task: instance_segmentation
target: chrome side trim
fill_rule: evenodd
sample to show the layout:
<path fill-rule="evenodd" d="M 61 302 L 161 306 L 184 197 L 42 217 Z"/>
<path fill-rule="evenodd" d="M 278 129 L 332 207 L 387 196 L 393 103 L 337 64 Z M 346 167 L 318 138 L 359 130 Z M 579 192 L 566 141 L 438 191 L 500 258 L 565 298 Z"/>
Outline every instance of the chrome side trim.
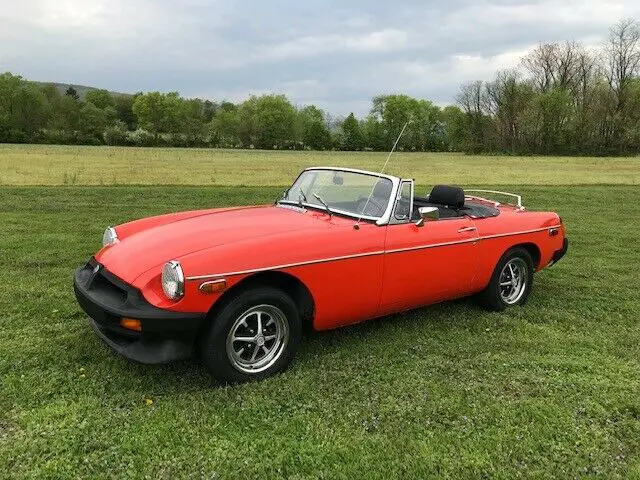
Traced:
<path fill-rule="evenodd" d="M 273 266 L 253 269 L 215 274 L 211 274 L 187 277 L 186 280 L 198 280 L 217 277 L 224 277 L 252 273 L 256 273 L 264 271 L 277 270 L 294 267 L 342 260 L 379 255 L 385 253 L 384 251 L 374 251 L 365 253 L 320 259 Z"/>
<path fill-rule="evenodd" d="M 415 246 L 390 250 L 375 251 L 357 254 L 326 258 L 301 262 L 237 271 L 186 277 L 187 281 L 247 274 L 273 270 L 277 270 L 307 265 L 337 261 L 385 254 L 389 254 L 427 249 L 460 244 L 470 243 L 480 241 L 504 237 L 547 231 L 552 228 L 559 228 L 560 224 L 554 226 L 544 227 L 530 230 L 491 235 L 480 237 L 476 237 L 460 240 L 435 244 Z"/>
<path fill-rule="evenodd" d="M 434 244 L 426 245 L 422 245 L 402 248 L 390 250 L 385 251 L 386 254 L 391 254 L 405 252 L 410 251 L 425 250 L 427 249 L 453 245 L 477 242 L 480 238 L 474 237 L 468 239 L 446 242 Z"/>
<path fill-rule="evenodd" d="M 508 233 L 497 234 L 480 237 L 479 236 L 479 240 L 483 240 L 487 239 L 498 238 L 508 236 L 518 235 L 538 232 L 545 231 L 551 228 L 559 228 L 561 225 L 553 225 L 555 226 L 544 227 L 530 230 Z"/>

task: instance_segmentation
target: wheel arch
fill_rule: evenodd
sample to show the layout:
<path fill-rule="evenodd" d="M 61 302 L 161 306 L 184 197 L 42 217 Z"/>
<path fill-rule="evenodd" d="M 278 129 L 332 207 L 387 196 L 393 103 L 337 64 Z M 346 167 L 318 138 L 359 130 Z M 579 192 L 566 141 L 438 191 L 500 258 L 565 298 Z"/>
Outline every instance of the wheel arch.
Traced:
<path fill-rule="evenodd" d="M 227 290 L 222 295 L 212 306 L 207 313 L 207 318 L 211 321 L 220 310 L 240 292 L 252 287 L 263 286 L 274 287 L 280 289 L 291 296 L 296 305 L 304 327 L 307 328 L 312 328 L 315 305 L 313 297 L 309 289 L 300 279 L 293 275 L 280 271 L 264 271 L 247 276 Z"/>
<path fill-rule="evenodd" d="M 539 247 L 535 243 L 531 242 L 526 242 L 524 243 L 520 243 L 512 246 L 508 249 L 510 250 L 517 247 L 524 248 L 531 256 L 534 266 L 534 271 L 537 271 L 539 267 L 541 258 L 541 251 Z"/>

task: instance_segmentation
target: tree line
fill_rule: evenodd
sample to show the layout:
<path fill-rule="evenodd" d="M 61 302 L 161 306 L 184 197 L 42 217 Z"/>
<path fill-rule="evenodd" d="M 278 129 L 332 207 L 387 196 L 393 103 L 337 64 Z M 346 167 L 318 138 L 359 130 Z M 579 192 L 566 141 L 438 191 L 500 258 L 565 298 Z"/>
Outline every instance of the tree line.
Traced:
<path fill-rule="evenodd" d="M 410 122 L 397 149 L 408 151 L 461 151 L 474 153 L 549 154 L 589 154 L 594 155 L 634 154 L 640 151 L 640 23 L 628 18 L 611 27 L 608 39 L 599 51 L 592 51 L 575 42 L 541 44 L 522 59 L 519 69 L 499 71 L 492 81 L 475 81 L 462 85 L 454 105 L 441 107 L 429 101 L 404 95 L 382 95 L 373 98 L 369 115 L 359 119 L 353 113 L 339 119 L 313 105 L 295 106 L 283 95 L 252 96 L 241 103 L 184 98 L 177 93 L 141 92 L 134 95 L 113 94 L 106 90 L 91 89 L 81 98 L 72 85 L 64 91 L 54 85 L 31 82 L 10 73 L 0 74 L 0 142 L 13 143 L 105 144 L 114 145 L 329 150 L 389 150 L 403 125 Z"/>
<path fill-rule="evenodd" d="M 413 118 L 400 148 L 419 151 L 454 149 L 454 140 L 447 129 L 452 110 L 460 114 L 458 107 L 441 108 L 426 100 L 418 100 L 405 95 L 390 95 L 374 97 L 370 116 L 358 120 L 353 113 L 343 118 L 335 118 L 313 105 L 296 107 L 283 95 L 253 96 L 238 104 L 227 101 L 217 103 L 209 100 L 183 98 L 176 92 L 167 93 L 149 92 L 132 95 L 112 94 L 106 90 L 90 89 L 82 99 L 71 85 L 64 93 L 54 85 L 31 82 L 10 73 L 0 74 L 0 142 L 11 143 L 105 144 L 118 145 L 279 149 L 344 150 L 388 150 L 398 132 L 409 118 Z"/>
<path fill-rule="evenodd" d="M 459 147 L 467 152 L 499 152 L 523 154 L 627 155 L 640 153 L 640 24 L 634 19 L 625 19 L 613 26 L 605 43 L 595 52 L 575 42 L 541 44 L 522 59 L 519 70 L 499 71 L 491 82 L 476 81 L 462 85 L 457 101 L 464 113 Z"/>

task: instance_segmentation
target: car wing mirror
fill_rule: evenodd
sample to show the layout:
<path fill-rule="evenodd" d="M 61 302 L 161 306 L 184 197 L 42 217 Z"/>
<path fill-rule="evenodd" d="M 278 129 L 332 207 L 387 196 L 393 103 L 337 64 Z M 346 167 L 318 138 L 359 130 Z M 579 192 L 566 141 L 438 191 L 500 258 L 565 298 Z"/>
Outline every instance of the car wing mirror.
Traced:
<path fill-rule="evenodd" d="M 422 207 L 418 208 L 420 219 L 416 222 L 416 226 L 420 227 L 424 226 L 426 222 L 434 221 L 439 219 L 439 211 L 437 207 Z"/>

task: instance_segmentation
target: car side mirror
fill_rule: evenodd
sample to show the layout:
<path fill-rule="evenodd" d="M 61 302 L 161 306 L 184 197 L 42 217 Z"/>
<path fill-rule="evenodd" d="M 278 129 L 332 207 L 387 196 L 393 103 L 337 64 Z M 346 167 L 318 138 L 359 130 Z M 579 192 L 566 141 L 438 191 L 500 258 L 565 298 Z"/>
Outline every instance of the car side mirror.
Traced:
<path fill-rule="evenodd" d="M 424 226 L 426 222 L 434 221 L 439 219 L 439 211 L 437 207 L 420 207 L 418 210 L 420 217 L 420 219 L 416 222 L 416 226 L 420 227 Z"/>

